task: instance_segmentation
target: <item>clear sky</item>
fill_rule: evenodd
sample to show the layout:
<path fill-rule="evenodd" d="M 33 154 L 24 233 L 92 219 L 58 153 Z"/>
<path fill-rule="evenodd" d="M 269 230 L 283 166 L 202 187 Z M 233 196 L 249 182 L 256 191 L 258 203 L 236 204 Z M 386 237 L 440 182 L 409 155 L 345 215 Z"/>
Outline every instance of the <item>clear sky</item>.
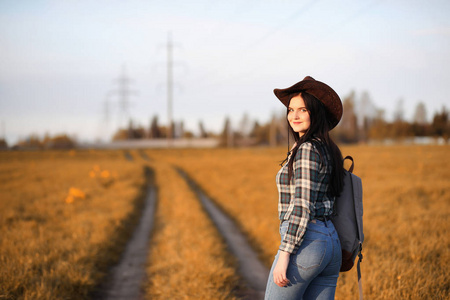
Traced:
<path fill-rule="evenodd" d="M 39 135 L 65 133 L 76 136 L 80 141 L 110 138 L 112 132 L 127 118 L 132 118 L 136 124 L 148 127 L 152 116 L 158 115 L 161 126 L 167 123 L 166 79 L 167 52 L 166 45 L 170 31 L 174 47 L 174 87 L 173 114 L 175 121 L 183 120 L 186 128 L 196 132 L 201 119 L 206 128 L 217 132 L 221 130 L 227 115 L 236 126 L 245 113 L 252 119 L 267 122 L 273 114 L 284 110 L 273 94 L 273 89 L 288 87 L 309 75 L 332 86 L 342 98 L 355 91 L 358 98 L 365 91 L 377 107 L 386 110 L 386 117 L 390 118 L 402 98 L 406 119 L 411 119 L 418 101 L 425 102 L 429 121 L 435 112 L 450 104 L 450 0 L 393 0 L 389 1 L 325 0 L 304 1 L 300 0 L 199 0 L 195 1 L 169 0 L 64 0 L 0 0 L 0 111 L 1 133 L 10 145 L 32 133 Z M 131 81 L 128 111 L 124 113 L 119 104 L 117 79 L 124 68 Z M 108 119 L 105 113 L 105 100 L 109 102 Z"/>

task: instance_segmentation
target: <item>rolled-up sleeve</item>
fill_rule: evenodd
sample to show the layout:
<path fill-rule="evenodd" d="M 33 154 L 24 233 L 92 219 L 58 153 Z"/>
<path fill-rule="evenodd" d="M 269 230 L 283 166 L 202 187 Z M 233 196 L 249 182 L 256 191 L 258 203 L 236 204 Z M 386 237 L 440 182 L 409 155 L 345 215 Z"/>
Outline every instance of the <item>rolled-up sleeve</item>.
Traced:
<path fill-rule="evenodd" d="M 311 208 L 313 208 L 318 195 L 317 186 L 320 180 L 319 175 L 321 167 L 321 161 L 319 153 L 311 143 L 303 143 L 299 148 L 296 154 L 293 166 L 293 182 L 291 182 L 291 202 L 288 211 L 288 229 L 282 240 L 279 249 L 289 253 L 296 253 L 300 245 L 306 230 L 311 214 Z"/>

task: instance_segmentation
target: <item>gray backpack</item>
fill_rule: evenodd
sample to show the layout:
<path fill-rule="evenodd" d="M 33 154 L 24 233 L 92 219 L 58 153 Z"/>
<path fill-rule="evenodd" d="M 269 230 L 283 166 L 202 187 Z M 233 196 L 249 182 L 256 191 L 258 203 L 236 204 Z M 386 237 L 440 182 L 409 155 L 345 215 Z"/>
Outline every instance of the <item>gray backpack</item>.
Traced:
<path fill-rule="evenodd" d="M 358 281 L 360 289 L 360 299 L 362 299 L 362 290 L 360 264 L 362 260 L 362 245 L 364 240 L 363 227 L 363 201 L 362 182 L 360 178 L 352 173 L 353 172 L 354 162 L 352 156 L 347 156 L 343 160 L 349 159 L 352 163 L 348 171 L 345 171 L 343 192 L 336 200 L 334 206 L 334 211 L 331 219 L 338 233 L 341 244 L 342 252 L 342 259 L 341 272 L 349 271 L 353 266 L 356 258 L 358 255 L 357 269 L 358 277 Z"/>

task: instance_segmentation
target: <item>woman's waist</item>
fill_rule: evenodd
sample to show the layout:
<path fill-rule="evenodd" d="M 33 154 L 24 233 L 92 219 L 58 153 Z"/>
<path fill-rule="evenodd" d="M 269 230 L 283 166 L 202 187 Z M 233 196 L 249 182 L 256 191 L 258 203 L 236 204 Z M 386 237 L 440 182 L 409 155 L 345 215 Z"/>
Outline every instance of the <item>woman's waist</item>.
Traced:
<path fill-rule="evenodd" d="M 332 234 L 335 232 L 335 228 L 332 222 L 329 218 L 316 218 L 309 221 L 306 228 L 306 231 L 312 231 L 320 233 L 327 235 Z M 289 220 L 284 220 L 280 222 L 280 228 L 284 228 L 283 227 L 287 229 L 289 226 Z"/>
<path fill-rule="evenodd" d="M 281 222 L 285 220 L 289 220 L 293 216 L 298 218 L 315 216 L 312 219 L 317 219 L 322 221 L 329 220 L 331 215 L 333 214 L 334 198 L 333 201 L 329 201 L 328 203 L 322 202 L 308 208 L 297 205 L 293 203 L 278 203 L 278 216 Z"/>
<path fill-rule="evenodd" d="M 314 219 L 309 222 L 307 226 L 307 232 L 308 230 L 312 231 L 322 233 L 327 235 L 332 234 L 335 232 L 335 228 L 332 222 L 329 218 L 323 218 L 319 219 Z"/>

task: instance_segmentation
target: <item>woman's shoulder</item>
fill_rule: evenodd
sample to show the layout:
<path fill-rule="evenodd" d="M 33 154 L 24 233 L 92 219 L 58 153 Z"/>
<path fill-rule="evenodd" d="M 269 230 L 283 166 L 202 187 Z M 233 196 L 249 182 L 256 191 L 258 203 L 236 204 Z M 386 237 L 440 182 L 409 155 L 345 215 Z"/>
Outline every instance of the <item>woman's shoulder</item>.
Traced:
<path fill-rule="evenodd" d="M 309 140 L 304 142 L 300 145 L 298 150 L 296 154 L 296 159 L 301 159 L 303 155 L 303 158 L 306 153 L 315 153 L 320 154 L 319 150 L 318 149 L 318 144 L 319 144 L 323 143 L 321 141 L 317 139 L 318 140 Z"/>
<path fill-rule="evenodd" d="M 299 147 L 300 148 L 305 150 L 318 151 L 318 148 L 322 147 L 324 143 L 323 142 L 321 139 L 314 137 L 313 138 L 309 140 L 302 143 Z"/>

